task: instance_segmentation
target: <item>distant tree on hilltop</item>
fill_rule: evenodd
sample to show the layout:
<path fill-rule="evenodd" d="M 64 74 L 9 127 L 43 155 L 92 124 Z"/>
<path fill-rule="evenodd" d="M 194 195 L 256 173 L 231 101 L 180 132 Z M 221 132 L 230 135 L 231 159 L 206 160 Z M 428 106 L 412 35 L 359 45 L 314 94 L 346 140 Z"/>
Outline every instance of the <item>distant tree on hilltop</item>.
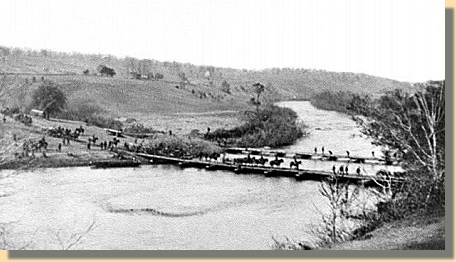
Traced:
<path fill-rule="evenodd" d="M 100 64 L 97 68 L 97 71 L 103 76 L 108 76 L 113 77 L 116 73 L 114 69 L 110 68 L 105 65 Z"/>
<path fill-rule="evenodd" d="M 225 80 L 224 80 L 221 85 L 222 87 L 222 91 L 228 94 L 231 94 L 230 84 Z"/>
<path fill-rule="evenodd" d="M 164 75 L 160 73 L 155 73 L 154 76 L 155 80 L 160 80 L 164 78 Z"/>

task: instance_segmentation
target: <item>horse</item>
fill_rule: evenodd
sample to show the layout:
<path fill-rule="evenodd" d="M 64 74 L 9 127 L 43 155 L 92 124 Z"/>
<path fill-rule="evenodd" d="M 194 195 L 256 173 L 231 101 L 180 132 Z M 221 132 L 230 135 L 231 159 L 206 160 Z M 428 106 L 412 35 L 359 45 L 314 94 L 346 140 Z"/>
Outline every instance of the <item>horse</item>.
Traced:
<path fill-rule="evenodd" d="M 81 124 L 81 126 L 75 129 L 75 131 L 76 131 L 82 134 L 84 133 L 84 128 L 82 126 Z"/>
<path fill-rule="evenodd" d="M 279 167 L 282 162 L 283 164 L 284 160 L 282 159 L 277 159 L 270 161 L 270 163 L 271 167 L 277 166 Z"/>
<path fill-rule="evenodd" d="M 293 166 L 296 166 L 296 169 L 299 169 L 299 165 L 303 163 L 300 161 L 295 161 L 297 160 L 290 162 L 290 168 L 291 170 Z"/>
<path fill-rule="evenodd" d="M 220 154 L 218 153 L 213 153 L 209 155 L 208 156 L 210 162 L 212 159 L 216 161 L 217 161 L 217 160 L 220 156 Z"/>
<path fill-rule="evenodd" d="M 262 155 L 260 159 L 256 159 L 255 162 L 257 165 L 261 165 L 264 166 L 266 162 L 267 164 L 268 160 L 269 159 L 263 158 L 263 157 Z"/>
<path fill-rule="evenodd" d="M 254 164 L 255 162 L 255 157 L 251 157 L 249 153 L 246 158 L 245 156 L 242 160 L 243 163 L 246 164 Z"/>

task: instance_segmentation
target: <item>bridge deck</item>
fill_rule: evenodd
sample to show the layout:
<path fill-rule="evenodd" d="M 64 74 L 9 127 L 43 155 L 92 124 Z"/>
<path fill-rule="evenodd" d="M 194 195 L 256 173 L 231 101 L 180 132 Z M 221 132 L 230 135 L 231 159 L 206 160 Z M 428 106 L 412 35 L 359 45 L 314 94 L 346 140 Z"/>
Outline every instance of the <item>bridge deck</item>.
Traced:
<path fill-rule="evenodd" d="M 240 148 L 232 147 L 230 148 L 226 148 L 225 152 L 232 154 L 240 154 L 245 155 L 249 154 L 253 156 L 258 155 L 288 158 L 292 158 L 295 157 L 299 159 L 307 159 L 321 161 L 353 162 L 359 162 L 380 165 L 399 165 L 398 159 L 392 160 L 388 163 L 384 158 L 370 157 L 365 157 L 353 155 L 340 155 L 325 153 L 325 154 L 310 152 L 285 152 L 280 150 L 264 149 L 258 149 Z"/>
<path fill-rule="evenodd" d="M 226 163 L 211 161 L 204 161 L 197 159 L 186 159 L 141 153 L 137 153 L 136 155 L 150 160 L 153 163 L 174 164 L 183 167 L 191 167 L 204 168 L 210 170 L 227 170 L 239 173 L 247 173 L 262 174 L 268 176 L 293 177 L 300 180 L 314 180 L 335 175 L 331 172 L 317 170 L 301 169 L 281 167 L 273 167 L 261 166 L 242 164 Z M 374 179 L 378 182 L 389 180 L 393 182 L 398 182 L 403 181 L 404 177 L 393 176 L 387 177 L 383 176 L 355 174 L 351 173 L 336 173 L 337 177 L 352 181 L 365 182 L 373 181 Z"/>

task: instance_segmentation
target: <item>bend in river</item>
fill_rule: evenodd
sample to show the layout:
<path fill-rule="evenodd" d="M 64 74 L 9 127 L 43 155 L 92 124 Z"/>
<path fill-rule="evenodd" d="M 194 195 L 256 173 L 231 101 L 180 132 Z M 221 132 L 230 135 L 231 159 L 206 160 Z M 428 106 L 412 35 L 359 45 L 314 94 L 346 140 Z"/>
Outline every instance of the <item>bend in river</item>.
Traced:
<path fill-rule="evenodd" d="M 223 171 L 208 171 L 194 168 L 182 169 L 172 166 L 159 165 L 131 168 L 96 170 L 86 167 L 70 168 L 40 169 L 7 176 L 7 171 L 3 171 L 0 187 L 3 195 L 0 199 L 0 205 L 4 211 L 0 215 L 0 222 L 15 222 L 8 237 L 18 245 L 33 240 L 32 249 L 61 249 L 57 234 L 64 243 L 73 234 L 82 232 L 94 220 L 97 226 L 91 231 L 73 248 L 80 249 L 204 249 L 270 249 L 273 236 L 279 238 L 287 236 L 297 240 L 312 240 L 314 235 L 308 230 L 321 221 L 321 215 L 316 209 L 316 205 L 326 213 L 325 200 L 319 195 L 318 182 L 310 181 L 299 182 L 290 178 L 273 178 L 255 175 L 241 175 Z M 352 134 L 360 134 L 351 118 L 341 114 L 316 109 L 307 102 L 282 102 L 280 106 L 288 106 L 295 110 L 311 129 L 310 138 L 299 140 L 297 144 L 284 149 L 294 151 L 311 151 L 315 147 L 324 147 L 342 155 L 347 149 L 357 155 L 369 156 L 374 149 L 368 140 L 357 137 L 352 138 Z"/>

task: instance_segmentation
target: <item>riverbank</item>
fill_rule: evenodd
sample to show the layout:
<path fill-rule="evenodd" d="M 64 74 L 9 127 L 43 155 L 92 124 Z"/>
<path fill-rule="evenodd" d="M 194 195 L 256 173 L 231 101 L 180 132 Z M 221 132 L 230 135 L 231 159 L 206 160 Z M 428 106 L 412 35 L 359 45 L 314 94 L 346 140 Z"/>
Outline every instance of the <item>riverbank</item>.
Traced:
<path fill-rule="evenodd" d="M 214 143 L 198 138 L 202 133 L 195 132 L 191 135 L 175 134 L 174 130 L 180 125 L 178 120 L 166 134 L 156 134 L 152 140 L 137 139 L 129 136 L 115 137 L 107 133 L 105 129 L 94 126 L 89 126 L 82 122 L 57 119 L 46 120 L 41 118 L 34 118 L 32 125 L 27 126 L 6 116 L 6 122 L 0 124 L 0 169 L 21 169 L 80 166 L 89 166 L 90 162 L 115 158 L 122 154 L 139 147 L 153 154 L 181 157 L 188 154 L 194 157 L 208 154 L 219 153 L 221 149 Z M 76 139 L 71 139 L 69 143 L 60 138 L 47 135 L 46 129 L 58 127 L 73 130 L 82 127 L 85 131 Z M 28 145 L 33 144 L 37 145 L 39 141 L 44 139 L 48 147 L 33 151 Z M 112 143 L 114 138 L 118 141 L 114 148 L 101 148 L 101 142 Z M 94 137 L 98 138 L 96 144 L 88 142 Z M 128 150 L 123 153 L 123 149 Z"/>
<path fill-rule="evenodd" d="M 415 214 L 404 219 L 387 223 L 367 233 L 360 239 L 344 242 L 321 248 L 325 250 L 445 250 L 445 210 L 436 210 L 435 212 L 426 214 Z"/>
<path fill-rule="evenodd" d="M 38 118 L 34 118 L 31 126 L 27 126 L 6 116 L 6 122 L 0 123 L 0 169 L 22 169 L 41 168 L 60 167 L 87 166 L 92 161 L 108 159 L 115 157 L 116 153 L 109 150 L 102 150 L 99 144 L 102 141 L 109 141 L 113 138 L 108 135 L 104 129 L 93 126 L 88 126 L 81 122 L 55 119 L 47 120 Z M 45 133 L 46 128 L 59 126 L 73 130 L 83 125 L 84 131 L 77 140 L 70 140 L 69 144 L 63 143 L 63 139 L 50 136 Z M 42 149 L 34 152 L 32 156 L 30 151 L 27 156 L 24 153 L 23 145 L 29 141 L 38 141 L 44 137 L 47 144 L 47 149 Z M 98 144 L 89 148 L 87 146 L 89 138 L 94 136 L 98 138 Z M 134 138 L 122 138 L 122 143 L 127 142 L 132 142 Z"/>

